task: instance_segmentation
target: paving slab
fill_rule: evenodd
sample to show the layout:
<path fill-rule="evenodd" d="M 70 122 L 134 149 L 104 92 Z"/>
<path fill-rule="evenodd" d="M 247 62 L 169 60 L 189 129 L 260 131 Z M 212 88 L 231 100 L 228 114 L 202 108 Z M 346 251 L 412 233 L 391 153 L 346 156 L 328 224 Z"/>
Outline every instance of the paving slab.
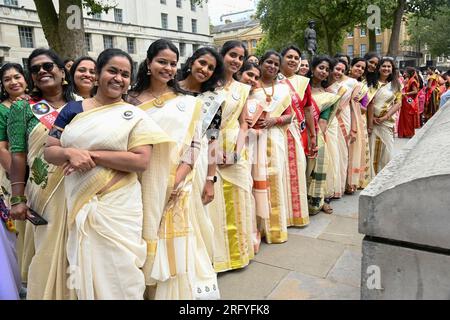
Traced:
<path fill-rule="evenodd" d="M 333 215 L 335 215 L 352 218 L 358 218 L 358 201 L 359 195 L 361 191 L 357 191 L 354 195 L 344 195 L 341 199 L 332 201 L 331 205 L 333 209 Z"/>
<path fill-rule="evenodd" d="M 265 300 L 268 296 L 284 277 L 288 275 L 289 271 L 281 268 L 267 265 L 253 261 L 252 261 L 249 266 L 243 269 L 222 273 L 218 275 L 218 284 L 220 289 L 221 299 L 226 300 Z"/>
<path fill-rule="evenodd" d="M 288 228 L 288 233 L 290 234 L 313 238 L 318 238 L 324 231 L 328 226 L 331 223 L 332 219 L 329 215 L 320 213 L 310 217 L 310 223 L 308 226 L 299 228 L 297 227 L 292 227 Z"/>
<path fill-rule="evenodd" d="M 346 249 L 328 275 L 327 279 L 333 282 L 337 282 L 359 288 L 361 284 L 361 273 L 360 275 L 361 267 L 362 252 L 357 253 L 351 250 Z"/>
<path fill-rule="evenodd" d="M 358 234 L 358 220 L 356 219 L 333 215 L 331 223 L 319 237 L 319 239 L 327 240 L 349 245 L 361 246 L 364 235 Z"/>
<path fill-rule="evenodd" d="M 340 243 L 300 236 L 290 234 L 287 243 L 281 244 L 262 245 L 260 252 L 255 258 L 256 261 L 270 265 L 280 267 L 288 270 L 300 272 L 318 277 L 325 278 L 345 249 L 345 245 Z"/>
<path fill-rule="evenodd" d="M 360 300 L 360 289 L 355 287 L 308 275 L 297 272 L 290 272 L 288 276 L 284 278 L 271 294 L 267 297 L 271 300 Z"/>

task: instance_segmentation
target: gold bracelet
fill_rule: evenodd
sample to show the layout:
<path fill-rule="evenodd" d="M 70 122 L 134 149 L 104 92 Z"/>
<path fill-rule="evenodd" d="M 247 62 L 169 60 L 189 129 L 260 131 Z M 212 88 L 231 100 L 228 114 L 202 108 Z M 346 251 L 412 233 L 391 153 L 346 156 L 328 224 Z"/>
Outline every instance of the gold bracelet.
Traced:
<path fill-rule="evenodd" d="M 16 185 L 26 185 L 26 182 L 13 182 L 15 183 L 11 183 L 11 187 L 15 186 Z"/>

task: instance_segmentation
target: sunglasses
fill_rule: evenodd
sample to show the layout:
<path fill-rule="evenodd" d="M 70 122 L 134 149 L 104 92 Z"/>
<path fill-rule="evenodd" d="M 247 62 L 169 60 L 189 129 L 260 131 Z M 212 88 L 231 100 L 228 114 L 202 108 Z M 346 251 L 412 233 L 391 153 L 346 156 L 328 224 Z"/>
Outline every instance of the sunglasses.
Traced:
<path fill-rule="evenodd" d="M 30 67 L 30 72 L 33 74 L 38 74 L 42 68 L 45 72 L 50 72 L 54 69 L 55 63 L 51 62 L 46 62 L 46 63 L 34 65 Z"/>

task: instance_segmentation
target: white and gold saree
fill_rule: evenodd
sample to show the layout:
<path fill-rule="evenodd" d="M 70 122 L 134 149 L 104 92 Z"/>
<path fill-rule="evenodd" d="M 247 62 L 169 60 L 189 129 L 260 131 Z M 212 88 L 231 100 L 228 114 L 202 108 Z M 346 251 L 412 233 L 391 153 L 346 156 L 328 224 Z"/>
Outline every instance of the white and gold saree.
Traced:
<path fill-rule="evenodd" d="M 372 134 L 370 137 L 371 163 L 371 168 L 372 176 L 375 177 L 392 158 L 394 145 L 394 129 L 396 118 L 396 113 L 391 118 L 377 126 L 374 122 Z M 388 111 L 397 104 L 401 102 L 402 96 L 401 91 L 395 92 L 391 83 L 384 84 L 380 82 L 378 91 L 376 93 L 371 102 L 374 110 L 374 117 L 381 117 L 387 114 Z"/>
<path fill-rule="evenodd" d="M 139 106 L 156 122 L 157 122 L 174 143 L 168 144 L 162 144 L 154 148 L 149 169 L 143 174 L 141 180 L 143 188 L 144 212 L 144 238 L 148 244 L 147 259 L 144 269 L 147 285 L 152 286 L 156 284 L 156 300 L 169 300 L 192 299 L 196 298 L 197 286 L 205 280 L 211 280 L 211 291 L 218 291 L 215 275 L 210 273 L 207 267 L 211 262 L 205 248 L 202 245 L 196 218 L 190 208 L 195 170 L 190 173 L 176 192 L 176 196 L 171 196 L 174 187 L 176 170 L 183 160 L 183 156 L 188 152 L 195 137 L 201 137 L 202 124 L 201 119 L 202 101 L 194 97 L 169 93 L 156 100 L 152 100 Z"/>
<path fill-rule="evenodd" d="M 250 129 L 249 140 L 249 148 L 251 152 L 253 184 L 253 191 L 255 199 L 256 215 L 258 219 L 258 228 L 261 232 L 261 236 L 265 237 L 267 243 L 281 243 L 286 242 L 288 237 L 287 226 L 290 216 L 288 179 L 289 171 L 287 154 L 286 133 L 288 129 L 288 125 L 284 126 L 275 126 L 268 129 Z M 262 105 L 270 118 L 278 118 L 290 107 L 291 101 L 290 89 L 286 84 L 278 83 L 274 86 L 273 98 L 270 104 L 266 102 L 266 95 L 263 89 L 256 89 L 248 100 L 254 99 L 261 105 Z M 303 147 L 298 148 L 303 152 Z M 298 133 L 296 138 L 300 139 Z"/>
<path fill-rule="evenodd" d="M 254 250 L 252 237 L 253 227 L 253 217 L 252 180 L 245 148 L 243 148 L 239 162 L 225 167 L 217 166 L 218 180 L 215 186 L 215 198 L 209 206 L 209 210 L 214 229 L 214 257 L 213 261 L 216 272 L 221 272 L 246 267 L 254 256 Z M 232 154 L 235 150 L 240 128 L 239 118 L 245 106 L 250 89 L 248 85 L 233 81 L 231 85 L 223 90 L 226 97 L 222 112 L 222 123 L 219 141 L 219 147 L 223 153 Z"/>
<path fill-rule="evenodd" d="M 86 173 L 74 173 L 66 178 L 65 185 L 68 208 L 68 222 L 69 232 L 67 244 L 67 253 L 70 266 L 70 280 L 67 284 L 76 290 L 78 299 L 88 300 L 97 299 L 108 300 L 143 299 L 145 284 L 144 276 L 141 270 L 146 258 L 146 244 L 142 237 L 143 212 L 141 188 L 136 173 L 127 173 L 122 179 L 107 190 L 100 193 L 119 172 L 105 167 L 98 166 Z M 61 145 L 66 148 L 74 148 L 88 150 L 128 151 L 140 146 L 158 144 L 170 140 L 161 129 L 139 109 L 131 105 L 122 102 L 79 113 L 65 129 L 61 138 Z"/>

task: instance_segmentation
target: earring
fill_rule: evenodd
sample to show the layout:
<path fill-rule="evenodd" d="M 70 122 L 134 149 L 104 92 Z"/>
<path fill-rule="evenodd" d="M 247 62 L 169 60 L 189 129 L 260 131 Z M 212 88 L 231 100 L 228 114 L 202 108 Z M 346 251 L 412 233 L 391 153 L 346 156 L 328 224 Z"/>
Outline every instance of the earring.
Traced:
<path fill-rule="evenodd" d="M 191 72 L 191 68 L 188 68 L 187 71 L 187 73 L 190 73 Z"/>
<path fill-rule="evenodd" d="M 151 72 L 152 71 L 148 70 L 147 75 L 151 75 Z"/>
<path fill-rule="evenodd" d="M 36 87 L 34 87 L 32 91 L 32 93 L 36 94 L 39 93 L 39 89 Z"/>
<path fill-rule="evenodd" d="M 62 84 L 63 86 L 67 86 L 69 84 L 64 78 Z"/>
<path fill-rule="evenodd" d="M 28 94 L 29 92 L 28 86 L 25 90 L 26 91 L 24 92 Z"/>

